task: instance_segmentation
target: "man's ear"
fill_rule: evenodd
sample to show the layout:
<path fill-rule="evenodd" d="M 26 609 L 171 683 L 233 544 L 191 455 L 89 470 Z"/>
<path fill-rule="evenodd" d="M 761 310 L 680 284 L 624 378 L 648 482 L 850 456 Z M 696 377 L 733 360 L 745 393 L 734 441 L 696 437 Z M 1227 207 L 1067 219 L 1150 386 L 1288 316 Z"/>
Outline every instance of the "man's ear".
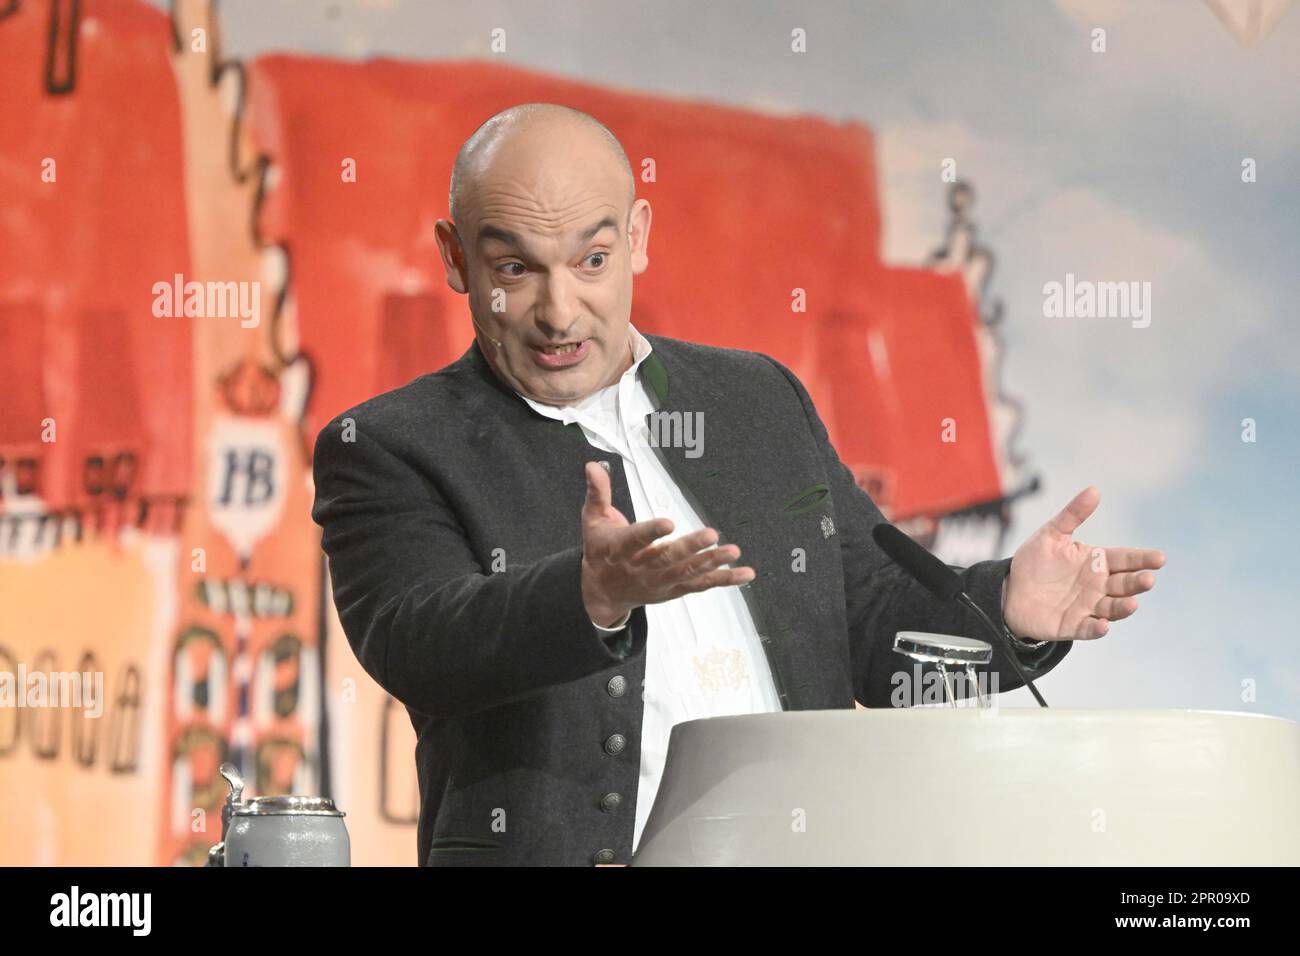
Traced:
<path fill-rule="evenodd" d="M 642 274 L 648 267 L 648 242 L 653 212 L 647 199 L 638 199 L 634 204 L 630 213 L 628 231 L 631 259 L 631 268 L 634 275 Z"/>
<path fill-rule="evenodd" d="M 449 221 L 439 219 L 435 227 L 435 233 L 446 275 L 447 284 L 456 292 L 465 295 L 468 291 L 468 280 L 465 253 L 456 227 Z"/>

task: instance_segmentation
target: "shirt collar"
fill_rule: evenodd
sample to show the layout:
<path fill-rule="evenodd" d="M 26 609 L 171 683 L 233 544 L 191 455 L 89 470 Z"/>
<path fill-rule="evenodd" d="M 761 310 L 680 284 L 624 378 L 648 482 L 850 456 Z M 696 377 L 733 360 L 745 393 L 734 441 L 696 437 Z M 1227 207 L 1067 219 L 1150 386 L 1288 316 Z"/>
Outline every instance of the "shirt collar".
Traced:
<path fill-rule="evenodd" d="M 562 421 L 566 424 L 576 421 L 581 413 L 596 408 L 604 402 L 609 401 L 623 383 L 634 379 L 642 362 L 651 354 L 652 345 L 630 322 L 628 326 L 629 340 L 634 362 L 618 381 L 573 404 L 564 406 L 553 406 L 537 402 L 516 392 L 527 404 L 540 414 L 546 417 Z"/>

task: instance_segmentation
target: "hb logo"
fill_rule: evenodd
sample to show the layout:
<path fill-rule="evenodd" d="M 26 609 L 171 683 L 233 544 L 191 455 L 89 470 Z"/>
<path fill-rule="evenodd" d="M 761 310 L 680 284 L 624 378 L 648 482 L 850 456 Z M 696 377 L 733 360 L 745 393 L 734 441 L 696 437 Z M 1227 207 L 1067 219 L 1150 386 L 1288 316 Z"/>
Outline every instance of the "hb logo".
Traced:
<path fill-rule="evenodd" d="M 270 449 L 252 447 L 248 448 L 226 448 L 224 456 L 224 476 L 217 502 L 220 506 L 251 507 L 262 505 L 271 499 L 275 492 L 275 458 Z"/>

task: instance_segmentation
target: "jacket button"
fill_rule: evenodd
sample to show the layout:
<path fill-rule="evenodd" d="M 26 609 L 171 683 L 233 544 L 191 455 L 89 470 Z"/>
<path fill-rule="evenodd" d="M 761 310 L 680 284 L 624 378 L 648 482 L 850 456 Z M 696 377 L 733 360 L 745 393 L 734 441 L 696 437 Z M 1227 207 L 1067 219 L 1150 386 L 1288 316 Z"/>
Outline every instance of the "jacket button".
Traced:
<path fill-rule="evenodd" d="M 623 696 L 626 692 L 627 682 L 624 676 L 619 675 L 611 678 L 607 683 L 607 691 L 611 697 L 618 698 Z"/>
<path fill-rule="evenodd" d="M 612 812 L 620 807 L 623 799 L 619 793 L 608 793 L 600 800 L 600 809 L 605 812 Z"/>
<path fill-rule="evenodd" d="M 623 752 L 627 742 L 625 736 L 616 733 L 609 736 L 603 744 L 603 748 L 608 755 L 615 756 Z"/>
<path fill-rule="evenodd" d="M 593 855 L 593 863 L 598 864 L 609 864 L 614 862 L 615 858 L 614 850 L 606 848 L 598 851 Z"/>

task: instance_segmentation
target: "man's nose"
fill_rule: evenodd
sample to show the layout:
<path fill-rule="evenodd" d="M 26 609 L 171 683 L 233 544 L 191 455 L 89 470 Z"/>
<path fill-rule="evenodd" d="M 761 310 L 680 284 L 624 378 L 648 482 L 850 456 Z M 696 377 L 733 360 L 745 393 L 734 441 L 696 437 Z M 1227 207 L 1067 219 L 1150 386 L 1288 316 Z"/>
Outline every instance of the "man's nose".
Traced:
<path fill-rule="evenodd" d="M 549 336 L 561 337 L 568 332 L 578 317 L 579 310 L 576 291 L 568 277 L 552 274 L 546 277 L 536 308 L 536 320 L 539 328 Z"/>

